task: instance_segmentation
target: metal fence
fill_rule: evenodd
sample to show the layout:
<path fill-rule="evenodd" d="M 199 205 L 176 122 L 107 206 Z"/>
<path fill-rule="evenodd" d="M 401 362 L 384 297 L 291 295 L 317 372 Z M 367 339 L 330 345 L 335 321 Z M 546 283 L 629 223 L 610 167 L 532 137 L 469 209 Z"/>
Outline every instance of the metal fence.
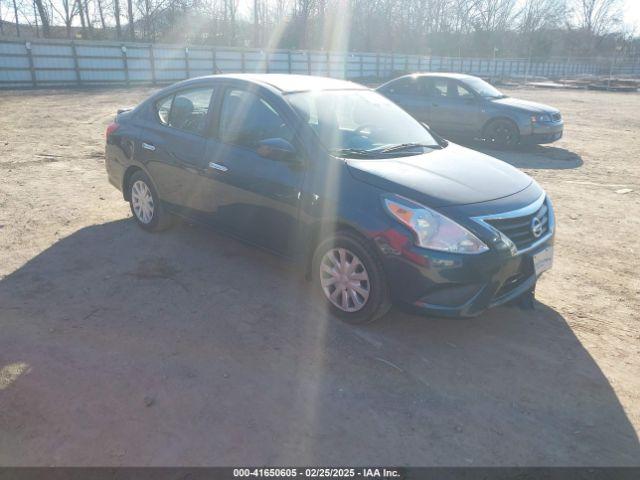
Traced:
<path fill-rule="evenodd" d="M 495 59 L 442 57 L 376 53 L 241 49 L 234 48 L 86 41 L 46 40 L 17 40 L 0 40 L 0 88 L 30 88 L 64 86 L 154 84 L 166 84 L 188 78 L 216 73 L 261 72 L 310 74 L 358 80 L 381 80 L 406 72 L 444 71 L 464 73 L 493 78 L 566 77 L 587 74 L 608 74 L 611 70 L 607 64 L 571 61 L 539 62 L 523 59 Z M 628 70 L 630 74 L 640 72 L 640 65 L 634 65 Z"/>

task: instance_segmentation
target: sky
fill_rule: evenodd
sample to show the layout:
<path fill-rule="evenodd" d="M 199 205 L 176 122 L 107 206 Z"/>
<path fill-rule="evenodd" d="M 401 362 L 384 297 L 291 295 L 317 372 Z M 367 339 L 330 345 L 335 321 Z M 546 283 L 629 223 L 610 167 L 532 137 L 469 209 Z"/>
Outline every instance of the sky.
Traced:
<path fill-rule="evenodd" d="M 634 28 L 638 31 L 635 33 L 640 33 L 640 0 L 626 0 L 623 9 L 624 19 L 624 23 Z"/>

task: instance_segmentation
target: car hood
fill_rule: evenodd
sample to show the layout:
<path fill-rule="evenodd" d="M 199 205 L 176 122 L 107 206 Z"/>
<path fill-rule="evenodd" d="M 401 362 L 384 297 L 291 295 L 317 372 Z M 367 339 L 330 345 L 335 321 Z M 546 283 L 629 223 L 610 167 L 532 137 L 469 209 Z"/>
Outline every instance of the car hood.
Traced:
<path fill-rule="evenodd" d="M 346 159 L 348 168 L 354 178 L 392 193 L 396 193 L 433 207 L 440 207 L 469 204 L 489 201 L 515 194 L 527 188 L 533 181 L 530 177 L 508 164 L 476 151 L 450 143 L 446 148 L 429 152 L 424 154 L 390 159 Z"/>
<path fill-rule="evenodd" d="M 506 106 L 511 107 L 533 113 L 548 113 L 550 114 L 559 112 L 559 110 L 550 106 L 544 104 L 510 97 L 503 98 L 490 100 L 493 104 Z"/>

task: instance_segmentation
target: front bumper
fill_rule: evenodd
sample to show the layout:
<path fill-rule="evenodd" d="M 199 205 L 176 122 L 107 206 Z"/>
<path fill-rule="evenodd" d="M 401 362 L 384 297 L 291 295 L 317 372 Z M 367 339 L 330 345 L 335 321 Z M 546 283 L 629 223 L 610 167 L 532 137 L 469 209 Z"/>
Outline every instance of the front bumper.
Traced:
<path fill-rule="evenodd" d="M 453 317 L 464 317 L 477 315 L 489 308 L 503 304 L 521 295 L 535 286 L 537 279 L 534 269 L 532 256 L 553 244 L 553 234 L 549 239 L 530 251 L 512 256 L 502 255 L 490 252 L 476 256 L 435 252 L 417 248 L 412 252 L 415 256 L 411 261 L 401 257 L 393 259 L 387 258 L 385 265 L 391 287 L 392 294 L 395 300 L 409 303 L 431 315 Z"/>
<path fill-rule="evenodd" d="M 521 133 L 521 139 L 523 143 L 538 144 L 552 143 L 562 138 L 564 125 L 562 121 L 551 123 L 541 123 L 533 124 L 529 130 L 525 133 Z"/>
<path fill-rule="evenodd" d="M 489 247 L 489 251 L 476 255 L 469 255 L 436 251 L 418 247 L 400 230 L 378 237 L 376 241 L 383 254 L 383 261 L 394 300 L 413 305 L 432 315 L 452 317 L 464 317 L 478 315 L 488 308 L 503 304 L 534 288 L 538 277 L 534 264 L 534 256 L 553 245 L 555 230 L 554 216 L 550 202 L 543 200 L 550 210 L 548 231 L 531 245 L 517 250 L 514 244 L 499 234 L 492 239 L 486 237 L 482 238 Z M 530 206 L 540 207 L 539 200 Z"/>

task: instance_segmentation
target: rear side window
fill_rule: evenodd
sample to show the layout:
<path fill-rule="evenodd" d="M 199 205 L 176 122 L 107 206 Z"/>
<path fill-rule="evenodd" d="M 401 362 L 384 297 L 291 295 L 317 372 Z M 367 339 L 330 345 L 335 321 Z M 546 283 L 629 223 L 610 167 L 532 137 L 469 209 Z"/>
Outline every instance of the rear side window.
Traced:
<path fill-rule="evenodd" d="M 158 121 L 163 124 L 184 131 L 197 134 L 204 134 L 211 98 L 213 94 L 213 87 L 202 88 L 187 90 L 178 92 L 174 95 L 160 100 L 157 104 Z"/>
<path fill-rule="evenodd" d="M 404 78 L 392 83 L 386 87 L 385 92 L 386 93 L 404 95 L 416 95 L 419 93 L 418 88 L 418 82 L 413 78 Z"/>

